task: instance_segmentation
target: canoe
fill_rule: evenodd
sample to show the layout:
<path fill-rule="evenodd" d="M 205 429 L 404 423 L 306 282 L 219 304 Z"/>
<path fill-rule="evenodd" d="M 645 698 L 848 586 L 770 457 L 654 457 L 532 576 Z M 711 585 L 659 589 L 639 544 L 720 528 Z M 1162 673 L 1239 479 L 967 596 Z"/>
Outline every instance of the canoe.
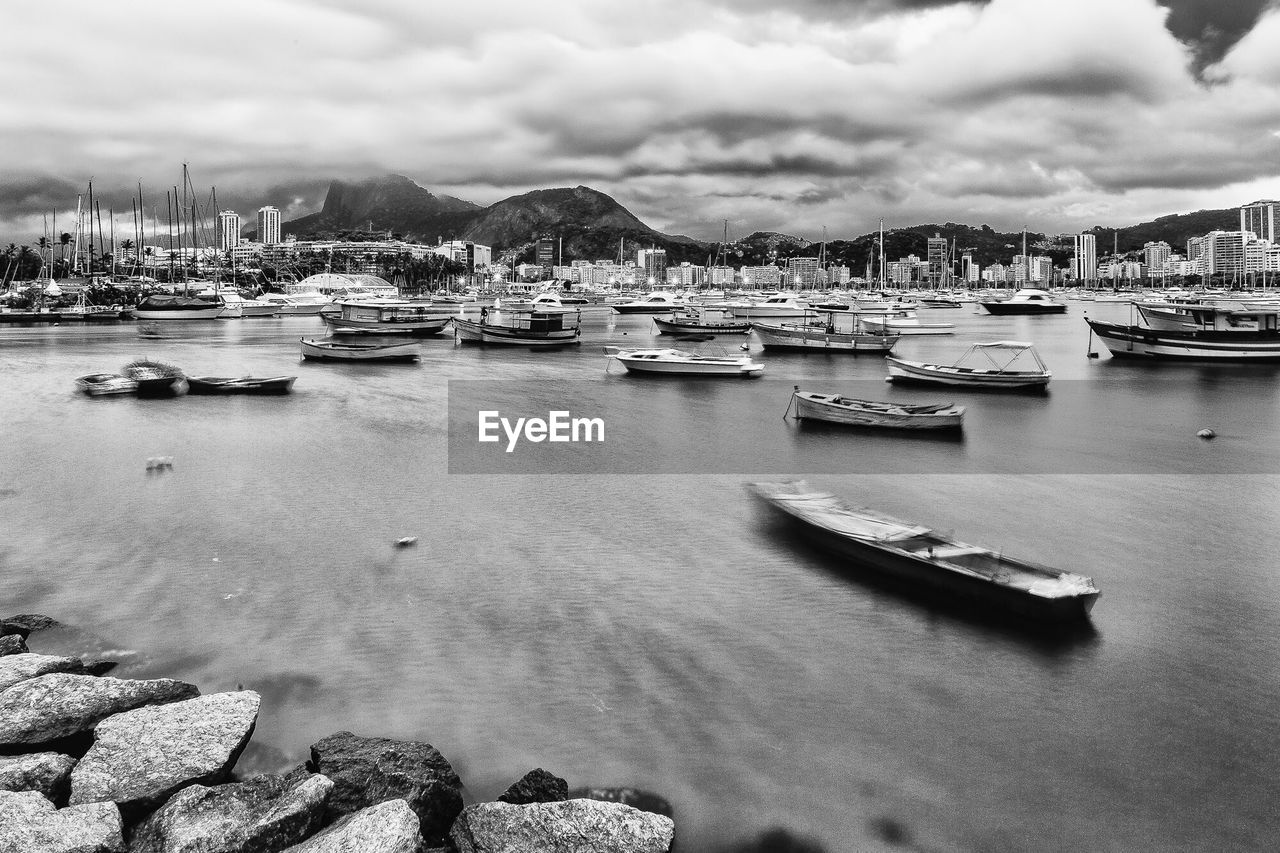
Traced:
<path fill-rule="evenodd" d="M 195 395 L 241 394 L 288 394 L 297 376 L 282 376 L 262 378 L 252 377 L 188 377 L 188 393 Z"/>
<path fill-rule="evenodd" d="M 797 388 L 792 395 L 796 419 L 811 419 L 852 426 L 915 430 L 961 430 L 965 408 L 951 403 L 925 404 L 886 402 L 847 398 L 837 395 L 802 391 Z"/>

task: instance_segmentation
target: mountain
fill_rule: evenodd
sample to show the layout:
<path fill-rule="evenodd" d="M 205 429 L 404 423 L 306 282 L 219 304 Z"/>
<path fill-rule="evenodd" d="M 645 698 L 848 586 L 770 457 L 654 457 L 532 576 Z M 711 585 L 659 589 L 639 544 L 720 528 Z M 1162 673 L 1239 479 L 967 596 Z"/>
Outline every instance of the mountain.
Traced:
<path fill-rule="evenodd" d="M 1175 252 L 1185 251 L 1187 240 L 1192 237 L 1201 236 L 1213 230 L 1237 231 L 1240 227 L 1240 212 L 1238 208 L 1203 210 L 1191 213 L 1166 215 L 1149 222 L 1117 228 L 1097 226 L 1084 233 L 1092 233 L 1096 235 L 1099 254 L 1109 253 L 1114 245 L 1122 253 L 1141 250 L 1146 242 L 1168 242 Z"/>
<path fill-rule="evenodd" d="M 441 238 L 453 238 L 482 208 L 474 203 L 443 195 L 435 195 L 404 176 L 388 175 L 352 183 L 337 181 L 331 182 L 321 211 L 282 224 L 282 233 L 323 239 L 349 236 L 353 233 L 384 233 L 389 231 L 406 239 L 435 243 Z"/>

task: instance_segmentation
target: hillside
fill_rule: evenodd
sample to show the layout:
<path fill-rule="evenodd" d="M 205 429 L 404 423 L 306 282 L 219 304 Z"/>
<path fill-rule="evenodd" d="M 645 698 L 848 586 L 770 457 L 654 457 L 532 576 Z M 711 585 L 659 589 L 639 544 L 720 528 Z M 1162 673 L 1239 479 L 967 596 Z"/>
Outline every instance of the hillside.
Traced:
<path fill-rule="evenodd" d="M 405 239 L 429 242 L 452 238 L 482 209 L 479 205 L 444 195 L 435 195 L 403 176 L 390 175 L 352 183 L 332 181 L 321 211 L 282 224 L 282 233 L 313 239 L 342 239 L 354 232 L 399 234 Z"/>

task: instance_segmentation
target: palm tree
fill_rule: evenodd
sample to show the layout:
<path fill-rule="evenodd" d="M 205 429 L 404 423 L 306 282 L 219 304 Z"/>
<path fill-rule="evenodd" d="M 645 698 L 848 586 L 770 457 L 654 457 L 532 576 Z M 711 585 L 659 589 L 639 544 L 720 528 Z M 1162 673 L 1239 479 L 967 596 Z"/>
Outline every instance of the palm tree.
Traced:
<path fill-rule="evenodd" d="M 5 271 L 3 279 L 0 279 L 0 283 L 8 284 L 13 279 L 10 275 L 18 249 L 14 243 L 10 243 L 3 251 L 3 255 L 6 261 Z"/>
<path fill-rule="evenodd" d="M 130 255 L 135 245 L 134 240 L 126 238 L 120 242 L 120 248 L 125 255 Z M 136 257 L 134 257 L 132 262 L 134 271 L 136 274 Z"/>

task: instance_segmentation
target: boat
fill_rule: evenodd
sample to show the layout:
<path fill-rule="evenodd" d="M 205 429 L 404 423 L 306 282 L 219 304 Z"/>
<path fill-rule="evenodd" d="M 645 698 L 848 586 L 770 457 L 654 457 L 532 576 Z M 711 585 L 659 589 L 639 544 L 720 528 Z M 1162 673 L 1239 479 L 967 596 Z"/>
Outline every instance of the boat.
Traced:
<path fill-rule="evenodd" d="M 759 319 L 786 318 L 800 318 L 805 316 L 811 309 L 792 294 L 777 294 L 768 297 L 764 300 L 743 305 L 732 305 L 729 310 L 734 319 L 753 321 Z"/>
<path fill-rule="evenodd" d="M 981 388 L 1026 389 L 1045 389 L 1052 375 L 1031 343 L 1007 340 L 975 344 L 953 364 L 946 365 L 904 360 L 893 356 L 886 356 L 890 382 L 912 382 Z"/>
<path fill-rule="evenodd" d="M 581 315 L 577 309 L 555 308 L 535 308 L 513 311 L 493 311 L 483 307 L 479 321 L 453 317 L 456 341 L 486 344 L 526 346 L 560 346 L 579 343 Z"/>
<path fill-rule="evenodd" d="M 852 508 L 835 495 L 810 489 L 804 482 L 752 484 L 754 494 L 789 521 L 802 527 L 821 548 L 852 560 L 854 566 L 906 585 L 911 592 L 940 596 L 945 602 L 975 606 L 993 614 L 1012 615 L 1033 620 L 1037 625 L 1081 622 L 1087 618 L 1101 592 L 1091 578 L 1013 557 L 986 547 L 967 544 L 939 531 L 900 520 L 867 508 Z"/>
<path fill-rule="evenodd" d="M 77 388 L 84 393 L 90 396 L 97 396 L 131 394 L 135 393 L 138 387 L 137 382 L 123 375 L 114 373 L 98 373 L 78 377 L 75 381 Z"/>
<path fill-rule="evenodd" d="M 954 334 L 955 324 L 942 322 L 921 322 L 913 310 L 873 316 L 863 316 L 861 322 L 863 329 L 871 334 L 934 335 Z"/>
<path fill-rule="evenodd" d="M 892 350 L 899 338 L 898 333 L 880 334 L 859 330 L 856 319 L 853 315 L 832 311 L 827 313 L 825 321 L 816 319 L 816 314 L 810 314 L 814 319 L 809 322 L 775 323 L 754 320 L 751 325 L 753 330 L 765 349 L 799 351 L 812 351 L 885 354 Z M 849 316 L 851 321 L 845 328 L 836 320 L 841 316 Z"/>
<path fill-rule="evenodd" d="M 751 326 L 750 321 L 714 320 L 708 318 L 708 309 L 695 309 L 691 308 L 682 313 L 673 313 L 667 316 L 654 316 L 653 321 L 660 334 L 746 334 L 750 332 Z"/>
<path fill-rule="evenodd" d="M 128 379 L 136 383 L 136 394 L 141 397 L 171 397 L 183 395 L 189 389 L 184 374 L 179 368 L 172 365 L 147 359 L 141 359 L 126 365 L 121 372 Z"/>
<path fill-rule="evenodd" d="M 738 356 L 721 355 L 707 355 L 669 348 L 655 349 L 626 349 L 610 346 L 605 348 L 607 354 L 625 367 L 627 371 L 639 373 L 693 376 L 726 376 L 753 378 L 763 374 L 765 366 L 752 360 L 749 354 Z"/>
<path fill-rule="evenodd" d="M 281 315 L 313 315 L 320 314 L 325 307 L 331 304 L 329 299 L 318 293 L 308 294 L 304 293 L 288 294 L 271 292 L 260 295 L 258 299 L 273 306 L 275 313 Z"/>
<path fill-rule="evenodd" d="M 1085 318 L 1092 334 L 1097 334 L 1113 357 L 1200 361 L 1280 361 L 1280 307 L 1232 308 L 1209 305 L 1154 305 L 1135 303 L 1143 324 L 1120 324 Z"/>
<path fill-rule="evenodd" d="M 1023 288 L 1014 293 L 1010 298 L 1002 300 L 986 300 L 979 303 L 991 315 L 1022 315 L 1061 314 L 1067 311 L 1067 303 L 1056 301 L 1047 291 L 1031 288 Z"/>
<path fill-rule="evenodd" d="M 341 361 L 391 361 L 406 362 L 417 361 L 420 356 L 419 344 L 413 342 L 399 343 L 348 342 L 322 339 L 300 339 L 302 358 L 310 360 Z"/>
<path fill-rule="evenodd" d="M 136 319 L 145 321 L 158 320 L 192 320 L 215 319 L 221 316 L 226 306 L 220 297 L 208 299 L 191 296 L 159 294 L 151 294 L 140 301 L 134 310 Z"/>
<path fill-rule="evenodd" d="M 620 314 L 653 314 L 668 313 L 687 304 L 687 300 L 681 295 L 663 291 L 655 291 L 637 300 L 614 303 L 611 307 L 613 311 Z"/>
<path fill-rule="evenodd" d="M 925 404 L 873 401 L 843 397 L 839 395 L 802 391 L 797 387 L 793 393 L 792 402 L 796 419 L 812 419 L 854 426 L 917 430 L 961 430 L 965 408 L 951 403 Z"/>
<path fill-rule="evenodd" d="M 289 393 L 297 376 L 283 376 L 260 378 L 247 376 L 234 378 L 205 376 L 197 377 L 187 377 L 188 393 L 196 395 L 243 394 L 257 394 L 264 395 Z"/>
<path fill-rule="evenodd" d="M 390 334 L 406 336 L 427 336 L 440 334 L 453 317 L 428 303 L 417 303 L 406 300 L 381 297 L 362 299 L 350 299 L 338 301 L 338 313 L 321 313 L 321 317 L 334 333 L 347 334 Z"/>

